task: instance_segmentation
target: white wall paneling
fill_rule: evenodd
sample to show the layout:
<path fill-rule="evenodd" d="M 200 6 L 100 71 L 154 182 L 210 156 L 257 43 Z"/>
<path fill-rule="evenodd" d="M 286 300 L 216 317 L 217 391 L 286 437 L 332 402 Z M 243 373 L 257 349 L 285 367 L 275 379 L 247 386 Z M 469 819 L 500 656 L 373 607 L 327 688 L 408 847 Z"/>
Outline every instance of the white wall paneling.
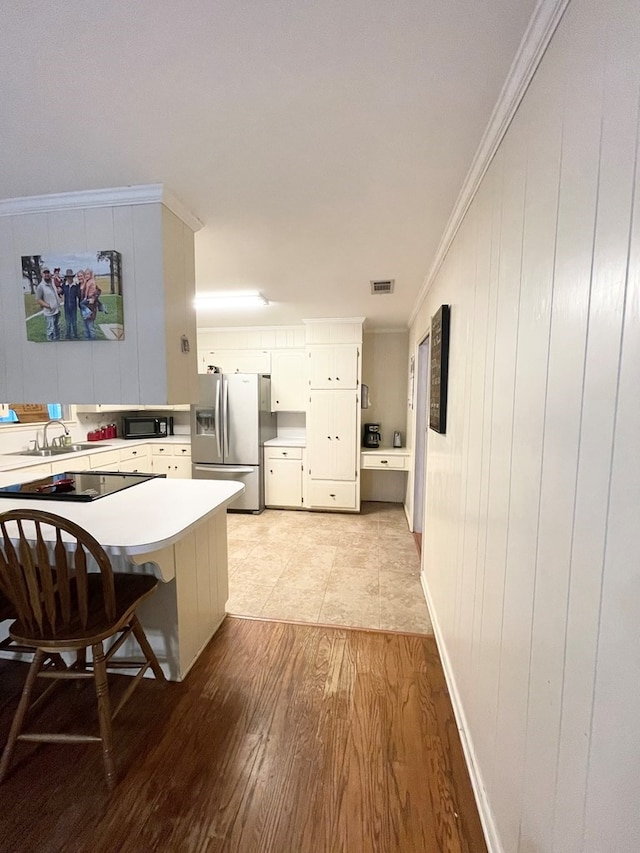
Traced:
<path fill-rule="evenodd" d="M 640 814 L 637 808 L 637 769 L 640 764 L 640 631 L 637 627 L 640 475 L 637 441 L 640 430 L 640 257 L 638 175 L 640 15 L 631 0 L 572 0 L 511 125 L 414 319 L 409 350 L 414 353 L 440 303 L 452 305 L 448 434 L 429 433 L 422 572 L 491 849 L 511 853 L 595 853 L 640 850 Z"/>
<path fill-rule="evenodd" d="M 10 201 L 0 204 L 0 350 L 0 396 L 16 402 L 125 403 L 189 402 L 195 395 L 196 354 L 196 323 L 192 303 L 194 287 L 193 231 L 160 202 L 160 194 L 156 203 L 110 205 L 105 202 L 83 207 L 74 202 L 74 193 L 64 197 L 66 207 L 55 208 L 55 197 L 38 197 L 24 214 L 14 211 Z M 26 341 L 20 255 L 61 251 L 87 251 L 112 248 L 122 253 L 125 338 L 117 343 L 73 341 L 38 343 Z M 192 351 L 186 355 L 180 351 L 180 335 L 188 335 Z"/>

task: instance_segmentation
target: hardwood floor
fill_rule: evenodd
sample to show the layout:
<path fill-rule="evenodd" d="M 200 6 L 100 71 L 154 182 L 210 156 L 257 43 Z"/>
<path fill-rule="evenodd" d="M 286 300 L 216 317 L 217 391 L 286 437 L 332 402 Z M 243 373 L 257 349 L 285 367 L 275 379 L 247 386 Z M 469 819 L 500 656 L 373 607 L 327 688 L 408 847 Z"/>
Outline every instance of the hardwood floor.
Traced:
<path fill-rule="evenodd" d="M 146 679 L 117 720 L 113 737 L 120 784 L 109 796 L 102 775 L 100 750 L 90 746 L 20 745 L 14 770 L 0 789 L 0 850 L 15 853 L 60 851 L 200 853 L 481 853 L 486 851 L 434 637 L 253 620 L 228 617 L 183 684 L 163 684 Z M 4 741 L 20 687 L 17 676 L 24 666 L 0 661 L 0 744 Z M 82 707 L 72 711 L 64 685 L 50 712 L 57 725 L 87 716 L 96 703 L 88 688 L 69 687 L 71 699 Z"/>

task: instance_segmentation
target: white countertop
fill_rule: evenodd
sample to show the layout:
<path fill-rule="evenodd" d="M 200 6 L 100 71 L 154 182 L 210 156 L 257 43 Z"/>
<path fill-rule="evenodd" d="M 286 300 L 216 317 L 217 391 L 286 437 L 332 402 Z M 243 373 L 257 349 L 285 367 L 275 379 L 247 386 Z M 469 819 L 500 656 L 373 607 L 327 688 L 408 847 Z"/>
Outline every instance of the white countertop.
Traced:
<path fill-rule="evenodd" d="M 275 437 L 264 442 L 264 446 L 279 447 L 306 447 L 306 439 L 302 437 L 298 438 L 293 438 Z"/>
<path fill-rule="evenodd" d="M 42 510 L 57 514 L 78 524 L 89 532 L 107 549 L 129 555 L 144 554 L 160 550 L 176 542 L 191 528 L 230 503 L 245 488 L 242 484 L 230 481 L 155 478 L 111 495 L 89 502 L 0 498 L 0 513 L 15 509 Z M 24 472 L 0 475 L 0 486 L 32 479 L 34 475 Z"/>
<path fill-rule="evenodd" d="M 83 450 L 64 454 L 58 454 L 48 457 L 28 456 L 20 455 L 20 450 L 0 455 L 0 473 L 34 465 L 41 465 L 61 460 L 71 460 L 94 453 L 110 450 L 122 449 L 122 448 L 155 443 L 162 444 L 190 444 L 190 435 L 175 435 L 161 438 L 154 438 L 126 440 L 121 438 L 107 439 L 103 441 L 89 442 L 81 440 L 76 443 L 84 443 L 93 445 Z"/>
<path fill-rule="evenodd" d="M 385 447 L 381 447 L 375 448 L 361 448 L 360 452 L 361 455 L 374 456 L 399 456 L 408 457 L 411 455 L 409 449 L 405 447 L 403 448 Z"/>

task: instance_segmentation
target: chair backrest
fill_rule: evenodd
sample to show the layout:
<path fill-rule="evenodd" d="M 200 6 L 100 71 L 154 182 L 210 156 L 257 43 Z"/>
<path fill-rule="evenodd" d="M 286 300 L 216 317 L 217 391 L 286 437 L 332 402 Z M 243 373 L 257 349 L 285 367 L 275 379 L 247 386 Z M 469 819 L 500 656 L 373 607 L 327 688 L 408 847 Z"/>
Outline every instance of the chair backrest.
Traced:
<path fill-rule="evenodd" d="M 93 557 L 100 571 L 104 613 L 112 620 L 116 607 L 113 573 L 110 561 L 105 551 L 94 537 L 78 525 L 52 513 L 34 510 L 14 510 L 0 514 L 0 595 L 5 595 L 13 607 L 20 622 L 32 632 L 34 637 L 53 636 L 74 624 L 86 629 L 89 615 L 89 601 L 87 577 L 87 555 Z"/>

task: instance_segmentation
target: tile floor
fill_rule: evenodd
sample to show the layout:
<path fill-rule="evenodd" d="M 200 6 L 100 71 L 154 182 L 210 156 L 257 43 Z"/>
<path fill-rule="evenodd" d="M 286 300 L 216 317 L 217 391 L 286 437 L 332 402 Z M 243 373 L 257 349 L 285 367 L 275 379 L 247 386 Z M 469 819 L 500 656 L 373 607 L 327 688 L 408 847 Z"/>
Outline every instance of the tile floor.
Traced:
<path fill-rule="evenodd" d="M 420 564 L 416 546 L 408 528 L 402 504 L 365 502 L 359 515 L 268 510 L 258 516 L 228 513 L 230 591 L 227 609 L 230 614 L 390 630 L 433 633 L 419 577 Z"/>

